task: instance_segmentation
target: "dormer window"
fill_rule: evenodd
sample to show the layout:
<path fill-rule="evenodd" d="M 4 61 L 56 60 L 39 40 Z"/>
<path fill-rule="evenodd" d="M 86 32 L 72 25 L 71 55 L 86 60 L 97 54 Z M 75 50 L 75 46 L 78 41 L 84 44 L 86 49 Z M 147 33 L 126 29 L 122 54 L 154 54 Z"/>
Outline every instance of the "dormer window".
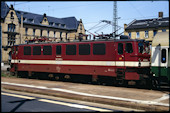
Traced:
<path fill-rule="evenodd" d="M 24 17 L 23 20 L 25 23 L 27 20 L 27 18 Z"/>
<path fill-rule="evenodd" d="M 64 24 L 60 24 L 62 25 L 60 26 L 65 28 L 67 26 Z"/>
<path fill-rule="evenodd" d="M 50 22 L 49 25 L 54 26 L 54 23 L 52 22 Z"/>
<path fill-rule="evenodd" d="M 34 19 L 30 19 L 28 20 L 32 23 L 34 23 Z"/>
<path fill-rule="evenodd" d="M 59 23 L 55 23 L 56 26 L 59 27 L 62 25 Z"/>
<path fill-rule="evenodd" d="M 46 22 L 47 20 L 45 17 L 44 21 Z"/>

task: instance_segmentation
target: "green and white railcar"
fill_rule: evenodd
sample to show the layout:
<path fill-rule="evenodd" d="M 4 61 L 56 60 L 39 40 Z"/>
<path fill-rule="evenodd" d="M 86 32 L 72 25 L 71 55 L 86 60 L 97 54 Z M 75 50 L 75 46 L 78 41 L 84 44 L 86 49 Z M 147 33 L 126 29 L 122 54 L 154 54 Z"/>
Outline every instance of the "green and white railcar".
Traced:
<path fill-rule="evenodd" d="M 153 77 L 157 83 L 168 83 L 169 85 L 170 79 L 170 53 L 169 32 L 159 32 L 161 33 L 157 33 L 153 39 L 152 44 L 151 61 L 151 70 L 153 74 Z"/>

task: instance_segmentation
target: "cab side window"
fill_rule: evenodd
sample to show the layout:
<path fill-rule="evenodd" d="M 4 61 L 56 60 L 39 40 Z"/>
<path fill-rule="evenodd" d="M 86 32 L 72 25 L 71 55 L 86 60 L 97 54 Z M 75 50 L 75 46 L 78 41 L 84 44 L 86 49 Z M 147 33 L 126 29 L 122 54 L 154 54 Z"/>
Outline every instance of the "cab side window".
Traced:
<path fill-rule="evenodd" d="M 123 54 L 123 44 L 122 43 L 118 43 L 118 53 L 119 55 Z"/>
<path fill-rule="evenodd" d="M 125 51 L 128 53 L 132 53 L 133 51 L 132 43 L 126 43 L 126 46 Z"/>

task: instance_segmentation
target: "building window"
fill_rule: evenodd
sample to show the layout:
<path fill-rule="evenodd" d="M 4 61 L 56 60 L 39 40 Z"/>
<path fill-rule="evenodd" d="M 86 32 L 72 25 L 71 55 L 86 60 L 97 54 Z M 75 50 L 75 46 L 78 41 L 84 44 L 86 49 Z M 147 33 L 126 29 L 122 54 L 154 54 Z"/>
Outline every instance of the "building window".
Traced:
<path fill-rule="evenodd" d="M 54 32 L 54 38 L 55 36 L 55 30 Z"/>
<path fill-rule="evenodd" d="M 23 21 L 26 22 L 27 20 L 27 18 L 23 17 Z"/>
<path fill-rule="evenodd" d="M 50 31 L 48 29 L 47 34 L 48 38 L 49 37 L 49 33 Z"/>
<path fill-rule="evenodd" d="M 55 23 L 56 26 L 59 27 L 60 27 L 60 24 L 59 23 Z"/>
<path fill-rule="evenodd" d="M 66 39 L 67 41 L 67 37 L 68 33 L 66 33 Z"/>
<path fill-rule="evenodd" d="M 29 28 L 25 28 L 25 33 L 27 36 L 28 29 Z"/>
<path fill-rule="evenodd" d="M 82 30 L 82 24 L 80 24 L 80 30 Z"/>
<path fill-rule="evenodd" d="M 153 36 L 155 36 L 157 34 L 157 30 L 154 30 L 153 32 Z"/>
<path fill-rule="evenodd" d="M 128 32 L 129 37 L 131 38 L 131 32 Z"/>
<path fill-rule="evenodd" d="M 62 40 L 62 32 L 60 32 L 60 40 Z"/>
<path fill-rule="evenodd" d="M 34 19 L 30 19 L 28 20 L 32 23 L 34 23 Z"/>
<path fill-rule="evenodd" d="M 166 29 L 162 29 L 162 32 L 166 32 Z"/>
<path fill-rule="evenodd" d="M 42 38 L 42 32 L 44 31 L 40 30 L 40 35 Z"/>
<path fill-rule="evenodd" d="M 14 32 L 15 30 L 15 24 L 8 24 L 8 32 Z"/>
<path fill-rule="evenodd" d="M 6 45 L 11 46 L 13 46 L 15 42 L 15 36 L 13 35 L 8 34 L 8 44 Z"/>
<path fill-rule="evenodd" d="M 53 26 L 55 24 L 52 22 L 50 22 L 49 25 Z"/>
<path fill-rule="evenodd" d="M 65 24 L 60 24 L 62 25 L 60 26 L 65 28 Z"/>
<path fill-rule="evenodd" d="M 33 29 L 33 36 L 35 36 L 35 29 Z"/>
<path fill-rule="evenodd" d="M 136 32 L 136 38 L 139 38 L 140 36 L 139 32 Z"/>
<path fill-rule="evenodd" d="M 145 31 L 145 38 L 148 38 L 148 31 Z"/>

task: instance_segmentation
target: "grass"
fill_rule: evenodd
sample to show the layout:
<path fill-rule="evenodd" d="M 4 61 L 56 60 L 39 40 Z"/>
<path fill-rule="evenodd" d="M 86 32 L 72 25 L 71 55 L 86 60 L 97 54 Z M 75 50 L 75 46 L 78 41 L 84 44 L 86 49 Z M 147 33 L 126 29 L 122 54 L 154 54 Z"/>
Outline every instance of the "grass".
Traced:
<path fill-rule="evenodd" d="M 1 77 L 15 77 L 16 79 L 16 76 L 11 75 L 10 72 L 6 71 L 1 71 Z"/>

